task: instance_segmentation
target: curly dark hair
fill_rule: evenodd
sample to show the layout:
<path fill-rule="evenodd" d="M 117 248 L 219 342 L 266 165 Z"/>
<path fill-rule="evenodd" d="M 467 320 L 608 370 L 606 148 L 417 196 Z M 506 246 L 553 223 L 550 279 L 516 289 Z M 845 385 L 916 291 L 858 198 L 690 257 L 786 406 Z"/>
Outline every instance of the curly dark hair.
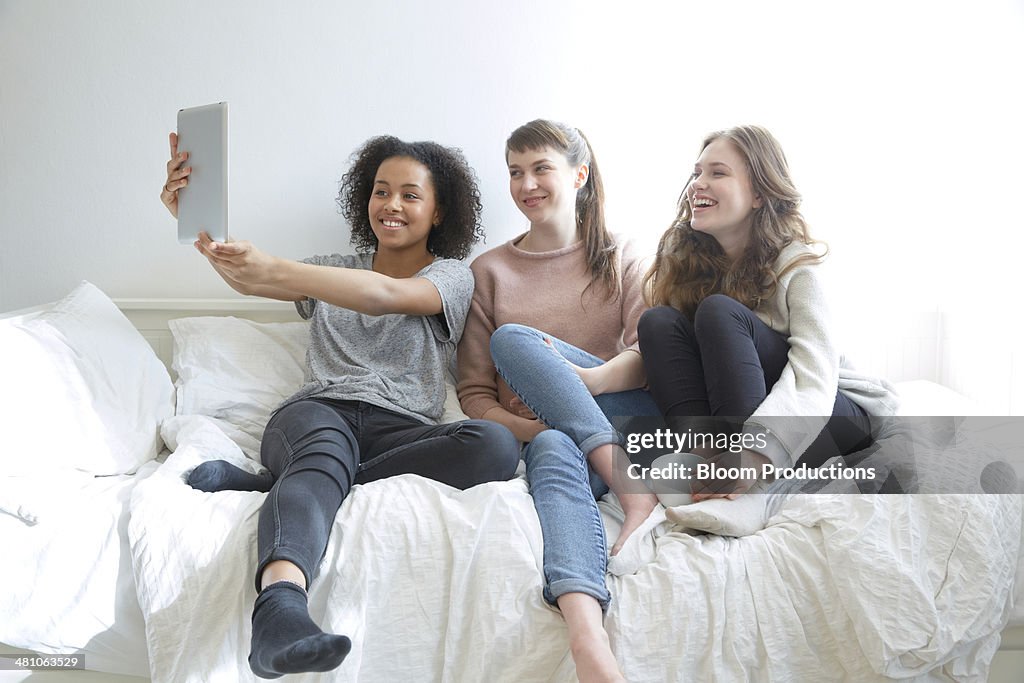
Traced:
<path fill-rule="evenodd" d="M 485 237 L 481 222 L 482 203 L 476 175 L 459 149 L 446 147 L 431 141 L 406 142 L 392 136 L 378 136 L 370 139 L 351 156 L 351 169 L 342 178 L 337 202 L 341 212 L 351 227 L 351 243 L 360 253 L 375 252 L 378 242 L 371 227 L 368 210 L 377 171 L 382 162 L 392 157 L 407 157 L 422 163 L 430 172 L 441 222 L 430 231 L 427 243 L 427 250 L 437 257 L 463 259 L 468 256 L 474 244 Z"/>

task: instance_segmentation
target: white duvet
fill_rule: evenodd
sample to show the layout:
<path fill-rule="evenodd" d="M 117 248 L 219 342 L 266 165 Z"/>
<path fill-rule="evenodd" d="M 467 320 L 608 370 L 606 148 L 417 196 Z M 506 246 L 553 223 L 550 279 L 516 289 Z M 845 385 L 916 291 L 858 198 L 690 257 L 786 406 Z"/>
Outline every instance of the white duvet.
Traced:
<path fill-rule="evenodd" d="M 4 546 L 0 564 L 0 643 L 44 653 L 59 654 L 81 653 L 89 669 L 142 676 L 149 672 L 143 628 L 143 615 L 137 602 L 127 537 L 129 499 L 134 486 L 158 466 L 157 461 L 145 465 L 134 475 L 95 477 L 83 472 L 67 471 L 20 477 L 0 477 L 0 540 Z"/>
<path fill-rule="evenodd" d="M 787 498 L 762 532 L 742 538 L 688 535 L 653 516 L 653 530 L 628 545 L 608 581 L 614 599 L 606 620 L 613 646 L 629 681 L 750 680 L 983 680 L 1009 611 L 1009 594 L 1021 536 L 1021 502 L 1017 496 L 921 495 L 798 495 Z M 523 480 L 483 485 L 464 492 L 411 475 L 355 487 L 338 513 L 328 550 L 310 594 L 311 614 L 325 629 L 351 636 L 354 650 L 335 673 L 291 677 L 297 681 L 575 681 L 562 617 L 541 600 L 541 535 L 532 501 Z M 203 460 L 225 458 L 250 467 L 252 462 L 206 417 L 177 417 L 165 424 L 164 437 L 175 451 L 158 471 L 134 487 L 129 536 L 154 681 L 256 680 L 247 667 L 258 512 L 265 494 L 237 492 L 203 493 L 188 488 L 181 476 Z M 615 505 L 602 504 L 611 537 L 615 536 Z"/>

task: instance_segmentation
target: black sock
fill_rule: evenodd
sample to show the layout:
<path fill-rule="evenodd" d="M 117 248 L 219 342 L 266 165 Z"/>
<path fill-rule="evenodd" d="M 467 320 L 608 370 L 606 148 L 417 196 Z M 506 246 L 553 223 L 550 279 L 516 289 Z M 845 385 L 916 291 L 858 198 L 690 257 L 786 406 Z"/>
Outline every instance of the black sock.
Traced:
<path fill-rule="evenodd" d="M 273 476 L 268 470 L 258 474 L 250 473 L 224 460 L 215 460 L 202 463 L 191 472 L 188 477 L 188 483 L 192 488 L 206 492 L 214 492 L 227 490 L 268 492 L 273 486 Z"/>
<path fill-rule="evenodd" d="M 325 633 L 309 617 L 306 591 L 296 584 L 286 581 L 279 581 L 268 586 L 260 592 L 253 609 L 251 650 L 248 661 L 253 672 L 261 678 L 276 678 L 287 673 L 330 671 L 339 666 L 352 648 L 349 637 Z"/>

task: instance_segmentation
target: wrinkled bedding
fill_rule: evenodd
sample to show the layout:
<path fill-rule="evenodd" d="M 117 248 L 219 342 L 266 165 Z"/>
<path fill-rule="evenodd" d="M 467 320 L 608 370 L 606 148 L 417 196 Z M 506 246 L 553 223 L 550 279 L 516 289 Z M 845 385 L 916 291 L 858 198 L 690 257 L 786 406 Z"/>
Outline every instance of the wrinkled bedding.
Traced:
<path fill-rule="evenodd" d="M 791 493 L 774 499 L 766 529 L 741 538 L 691 534 L 667 521 L 660 507 L 611 565 L 609 584 L 614 599 L 605 622 L 619 661 L 630 681 L 703 680 L 983 680 L 1007 619 L 1021 536 L 1021 499 L 1015 495 L 887 495 Z M 296 676 L 289 680 L 574 681 L 575 673 L 561 616 L 542 601 L 541 534 L 533 505 L 524 480 L 487 484 L 462 492 L 412 474 L 355 487 L 338 513 L 331 540 L 310 596 L 311 614 L 325 629 L 351 636 L 354 649 L 341 667 L 327 676 Z M 164 423 L 163 438 L 175 452 L 132 491 L 128 535 L 154 681 L 256 680 L 247 668 L 258 512 L 266 494 L 251 492 L 204 493 L 190 489 L 182 478 L 201 461 L 222 458 L 253 469 L 254 462 L 209 418 L 182 415 Z M 611 494 L 600 504 L 612 539 L 620 512 Z"/>
<path fill-rule="evenodd" d="M 160 466 L 156 461 L 144 465 L 136 474 L 99 477 L 76 471 L 33 476 L 0 478 L 0 536 L 5 547 L 0 572 L 0 616 L 0 642 L 40 653 L 62 654 L 83 653 L 89 669 L 142 676 L 149 674 L 143 615 L 137 600 L 127 536 L 129 502 L 133 488 Z"/>

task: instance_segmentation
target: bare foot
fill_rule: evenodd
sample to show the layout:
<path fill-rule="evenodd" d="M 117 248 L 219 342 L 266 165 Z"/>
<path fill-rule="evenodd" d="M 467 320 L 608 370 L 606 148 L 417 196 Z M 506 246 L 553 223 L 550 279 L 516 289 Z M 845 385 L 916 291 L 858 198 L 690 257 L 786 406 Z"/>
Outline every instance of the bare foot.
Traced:
<path fill-rule="evenodd" d="M 625 679 L 619 668 L 611 649 L 607 633 L 601 632 L 575 638 L 570 645 L 572 655 L 580 683 L 625 683 Z"/>
<path fill-rule="evenodd" d="M 659 502 L 657 496 L 651 492 L 644 493 L 624 493 L 618 497 L 625 516 L 619 535 L 611 548 L 611 555 L 617 555 L 630 535 L 649 517 Z"/>

